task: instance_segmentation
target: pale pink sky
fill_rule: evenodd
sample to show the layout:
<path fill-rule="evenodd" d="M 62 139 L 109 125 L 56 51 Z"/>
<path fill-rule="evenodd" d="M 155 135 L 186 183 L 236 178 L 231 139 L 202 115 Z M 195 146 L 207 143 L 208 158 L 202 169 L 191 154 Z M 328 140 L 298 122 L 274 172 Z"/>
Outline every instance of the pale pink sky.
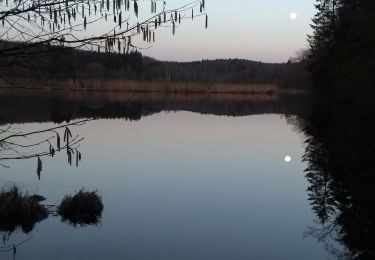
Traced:
<path fill-rule="evenodd" d="M 190 19 L 183 22 L 177 30 L 176 35 L 172 36 L 171 28 L 163 28 L 157 32 L 157 42 L 149 49 L 141 51 L 145 54 L 163 60 L 172 60 L 185 61 L 222 58 L 239 58 L 272 62 L 284 62 L 297 51 L 307 47 L 306 35 L 311 33 L 310 23 L 315 11 L 313 4 L 315 0 L 289 0 L 285 1 L 273 0 L 254 0 L 250 1 L 236 0 L 227 1 L 221 0 L 206 0 L 207 6 L 206 11 L 209 17 L 209 29 L 204 29 L 205 22 L 204 17 L 197 18 L 193 23 Z M 167 0 L 168 7 L 173 8 L 186 2 L 186 0 Z M 293 20 L 289 17 L 294 11 L 297 15 L 297 19 Z"/>

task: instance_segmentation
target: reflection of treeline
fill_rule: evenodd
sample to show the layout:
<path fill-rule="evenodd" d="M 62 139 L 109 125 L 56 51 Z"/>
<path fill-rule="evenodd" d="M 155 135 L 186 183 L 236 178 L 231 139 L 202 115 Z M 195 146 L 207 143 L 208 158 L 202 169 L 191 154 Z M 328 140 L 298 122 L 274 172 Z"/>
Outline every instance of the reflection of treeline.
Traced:
<path fill-rule="evenodd" d="M 28 122 L 44 122 L 48 121 L 59 122 L 82 118 L 119 118 L 131 120 L 139 120 L 141 117 L 165 111 L 189 111 L 204 114 L 208 114 L 234 116 L 245 116 L 249 115 L 270 113 L 279 114 L 306 114 L 308 109 L 307 98 L 305 95 L 282 95 L 278 96 L 272 95 L 221 95 L 169 95 L 155 94 L 147 95 L 143 93 L 137 95 L 113 93 L 101 94 L 98 96 L 86 94 L 81 97 L 58 95 L 48 96 L 44 96 L 36 94 L 32 95 L 18 95 L 12 94 L 0 96 L 0 110 L 5 112 L 0 115 L 0 124 Z"/>
<path fill-rule="evenodd" d="M 99 53 L 92 51 L 84 51 L 67 48 L 45 45 L 47 46 L 38 46 L 38 51 L 30 47 L 27 54 L 15 52 L 12 56 L 0 58 L 2 76 L 10 79 L 19 77 L 23 78 L 44 79 L 117 79 L 157 81 L 188 82 L 253 83 L 269 83 L 291 88 L 306 88 L 309 76 L 305 69 L 305 63 L 285 63 L 275 64 L 236 59 L 188 62 L 168 62 L 158 61 L 148 57 L 143 57 L 140 52 L 132 52 L 126 55 L 121 55 L 113 53 Z M 17 45 L 16 43 L 0 42 L 0 52 L 3 45 Z"/>
<path fill-rule="evenodd" d="M 320 103 L 319 106 L 315 107 L 311 116 L 301 124 L 307 137 L 307 146 L 304 159 L 308 164 L 306 171 L 306 177 L 310 184 L 308 189 L 311 205 L 319 220 L 321 228 L 313 230 L 312 234 L 321 240 L 327 241 L 330 235 L 344 246 L 345 252 L 340 252 L 335 250 L 331 252 L 343 254 L 349 259 L 375 259 L 375 198 L 374 194 L 375 180 L 374 170 L 375 166 L 374 156 L 375 142 L 375 120 L 374 122 L 375 110 L 371 112 L 367 105 L 361 106 L 343 106 L 339 109 L 332 108 L 331 103 L 329 105 Z"/>

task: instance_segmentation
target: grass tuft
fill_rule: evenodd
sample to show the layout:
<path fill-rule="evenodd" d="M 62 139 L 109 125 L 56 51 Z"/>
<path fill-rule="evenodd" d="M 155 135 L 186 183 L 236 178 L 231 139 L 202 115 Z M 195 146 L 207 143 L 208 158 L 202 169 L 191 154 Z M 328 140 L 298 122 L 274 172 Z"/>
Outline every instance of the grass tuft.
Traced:
<path fill-rule="evenodd" d="M 74 195 L 66 195 L 57 209 L 58 214 L 61 216 L 61 221 L 69 223 L 75 227 L 80 226 L 82 227 L 88 225 L 96 225 L 100 223 L 103 209 L 104 209 L 101 196 L 95 191 L 89 192 L 83 188 Z"/>
<path fill-rule="evenodd" d="M 41 221 L 48 217 L 49 213 L 47 208 L 43 205 L 39 203 L 35 196 L 31 196 L 27 193 L 22 192 L 17 186 L 13 185 L 11 187 L 7 187 L 3 188 L 0 192 L 0 231 L 13 233 L 16 229 L 21 228 L 23 232 L 28 233 L 32 231 L 36 223 Z"/>

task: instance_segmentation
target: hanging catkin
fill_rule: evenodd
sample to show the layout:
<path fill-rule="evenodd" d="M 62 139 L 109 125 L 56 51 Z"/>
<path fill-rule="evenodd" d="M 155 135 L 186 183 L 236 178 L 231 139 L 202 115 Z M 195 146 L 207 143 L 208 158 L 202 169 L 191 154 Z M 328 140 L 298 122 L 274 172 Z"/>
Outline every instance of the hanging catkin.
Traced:
<path fill-rule="evenodd" d="M 127 50 L 126 53 L 130 53 L 129 52 L 131 45 L 131 38 L 132 37 L 128 36 L 127 46 Z"/>
<path fill-rule="evenodd" d="M 57 143 L 56 145 L 59 152 L 60 150 L 60 137 L 58 133 L 56 133 L 56 137 Z"/>
<path fill-rule="evenodd" d="M 42 162 L 39 156 L 38 155 L 37 164 L 37 173 L 39 180 L 40 178 L 40 174 L 42 170 Z"/>
<path fill-rule="evenodd" d="M 138 5 L 136 0 L 134 2 L 134 11 L 137 18 L 138 18 Z"/>
<path fill-rule="evenodd" d="M 57 10 L 54 10 L 53 14 L 54 16 L 54 23 L 57 24 L 58 23 L 57 16 Z"/>
<path fill-rule="evenodd" d="M 71 165 L 72 162 L 71 161 L 72 157 L 71 159 L 71 153 L 69 149 L 67 151 L 68 159 L 68 163 Z"/>

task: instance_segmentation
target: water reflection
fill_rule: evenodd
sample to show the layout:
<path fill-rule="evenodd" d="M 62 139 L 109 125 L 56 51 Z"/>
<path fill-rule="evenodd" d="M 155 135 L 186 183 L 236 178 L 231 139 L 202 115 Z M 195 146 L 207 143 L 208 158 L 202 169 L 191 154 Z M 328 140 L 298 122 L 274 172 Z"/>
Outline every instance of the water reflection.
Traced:
<path fill-rule="evenodd" d="M 13 112 L 2 117 L 2 123 L 55 121 L 59 122 L 88 117 L 99 118 L 122 118 L 133 120 L 162 111 L 186 110 L 206 114 L 237 116 L 268 113 L 287 114 L 287 119 L 306 139 L 306 148 L 303 160 L 308 164 L 304 174 L 308 183 L 307 195 L 312 210 L 316 216 L 315 225 L 307 228 L 305 235 L 313 237 L 324 243 L 327 250 L 339 259 L 375 259 L 375 198 L 373 189 L 375 184 L 373 152 L 375 145 L 374 122 L 375 110 L 368 106 L 315 105 L 308 117 L 306 101 L 299 96 L 291 97 L 260 96 L 256 97 L 236 96 L 216 96 L 200 97 L 192 95 L 183 97 L 171 96 L 147 96 L 111 95 L 104 96 L 27 97 L 3 97 L 12 101 L 3 108 Z M 254 120 L 245 134 L 238 134 L 233 128 L 224 128 L 237 123 L 237 130 L 244 126 L 231 119 L 212 125 L 203 125 L 206 119 L 194 117 L 195 122 L 200 120 L 200 127 L 186 130 L 187 127 L 148 129 L 151 119 L 144 128 L 122 129 L 119 123 L 112 130 L 113 137 L 100 143 L 101 134 L 94 134 L 92 140 L 108 147 L 116 152 L 111 165 L 120 165 L 118 170 L 115 166 L 107 174 L 112 177 L 104 177 L 100 170 L 92 169 L 91 176 L 81 177 L 87 181 L 89 177 L 102 182 L 112 179 L 107 185 L 108 193 L 114 192 L 119 194 L 115 204 L 121 207 L 111 218 L 117 223 L 125 209 L 128 215 L 127 231 L 135 237 L 141 229 L 148 237 L 140 241 L 147 241 L 153 236 L 158 237 L 151 241 L 162 246 L 165 241 L 172 243 L 172 239 L 160 240 L 158 236 L 172 226 L 174 230 L 182 229 L 181 233 L 188 234 L 195 226 L 186 223 L 199 223 L 207 216 L 205 227 L 208 231 L 205 235 L 215 242 L 218 227 L 226 228 L 228 233 L 238 230 L 233 240 L 241 233 L 243 243 L 251 241 L 250 237 L 232 222 L 228 225 L 221 209 L 226 205 L 230 210 L 225 211 L 229 217 L 239 219 L 238 223 L 247 223 L 249 227 L 255 228 L 233 213 L 239 209 L 232 205 L 240 204 L 246 219 L 255 215 L 263 208 L 273 204 L 273 200 L 254 202 L 254 198 L 262 194 L 272 196 L 280 189 L 289 185 L 279 174 L 267 179 L 267 175 L 256 176 L 257 167 L 249 169 L 249 152 L 254 159 L 253 166 L 264 160 L 274 160 L 273 152 L 280 143 L 267 143 L 275 133 L 280 134 L 281 126 L 269 124 L 257 132 L 262 133 L 273 126 L 277 131 L 259 135 L 258 141 L 252 139 L 244 145 L 247 135 L 257 135 L 251 131 L 259 121 Z M 103 207 L 100 196 L 82 190 L 74 195 L 67 195 L 53 214 L 59 213 L 62 221 L 74 227 L 100 224 Z M 37 223 L 47 218 L 42 215 L 26 224 L 13 217 L 6 219 L 10 210 L 4 210 L 6 203 L 1 202 L 1 218 L 0 229 L 8 236 L 17 229 L 30 233 Z M 296 154 L 285 154 L 285 150 L 279 156 L 291 165 L 297 160 Z M 175 220 L 164 223 L 164 219 L 173 218 L 166 213 L 172 211 L 177 207 L 176 219 L 186 220 L 182 224 Z M 263 192 L 258 188 L 265 182 L 273 184 L 273 191 Z M 68 132 L 63 128 L 59 135 L 66 146 Z M 125 157 L 130 169 L 126 179 L 123 173 Z M 246 211 L 243 205 L 262 204 L 263 206 Z M 123 232 L 110 230 L 119 241 L 123 238 Z M 193 241 L 208 242 L 191 235 L 190 247 L 194 246 Z M 14 107 L 19 106 L 19 102 L 25 103 L 25 111 L 17 111 Z M 72 153 L 68 161 L 73 164 L 79 153 Z M 272 211 L 253 221 L 259 224 Z M 94 156 L 96 144 L 87 144 Z M 278 172 L 281 165 L 266 168 L 270 173 L 275 167 Z M 33 205 L 40 202 L 37 197 L 31 197 Z M 100 133 L 104 126 L 97 122 L 96 127 Z M 147 215 L 160 226 L 146 221 Z M 58 151 L 57 137 L 54 138 L 54 148 Z M 179 206 L 183 200 L 189 211 Z M 180 170 L 187 171 L 186 175 L 175 174 Z M 121 205 L 124 193 L 128 203 Z M 265 234 L 263 230 L 256 232 L 257 237 Z M 268 241 L 282 232 L 263 239 Z M 51 151 L 47 145 L 45 154 L 50 155 Z M 180 162 L 174 169 L 171 165 L 176 161 Z M 279 220 L 283 211 L 279 209 L 277 215 Z M 230 249 L 237 248 L 220 241 Z M 154 138 L 155 133 L 159 133 L 159 141 Z M 240 186 L 256 182 L 254 186 Z M 295 193 L 287 201 L 297 198 Z M 170 119 L 175 122 L 180 114 Z M 157 125 L 171 123 L 165 120 Z M 244 172 L 256 175 L 250 178 Z M 222 190 L 227 190 L 228 196 L 224 196 Z M 93 167 L 99 167 L 93 159 Z M 194 197 L 198 190 L 201 196 Z M 145 232 L 147 228 L 156 232 Z M 3 250 L 14 250 L 11 246 Z M 134 248 L 140 245 L 134 241 Z M 172 181 L 173 185 L 163 185 Z M 160 171 L 154 174 L 159 165 Z M 219 164 L 220 168 L 211 168 Z M 198 212 L 204 215 L 197 217 Z"/>
<path fill-rule="evenodd" d="M 245 116 L 259 114 L 288 114 L 299 115 L 306 114 L 309 108 L 307 95 L 301 94 L 249 94 L 178 94 L 146 93 L 92 92 L 41 92 L 21 92 L 14 91 L 10 92 L 0 93 L 0 111 L 10 111 L 5 115 L 0 116 L 0 124 L 13 123 L 42 122 L 51 122 L 60 123 L 83 118 L 106 118 L 117 119 L 138 120 L 144 117 L 164 111 L 188 111 L 203 114 L 234 116 Z"/>
<path fill-rule="evenodd" d="M 41 173 L 43 168 L 42 157 L 54 157 L 56 153 L 66 151 L 68 163 L 72 165 L 73 157 L 77 168 L 82 158 L 81 152 L 78 150 L 80 143 L 85 139 L 77 135 L 73 136 L 70 128 L 80 126 L 90 120 L 86 119 L 71 123 L 55 126 L 49 128 L 32 131 L 23 131 L 18 129 L 14 129 L 11 123 L 0 128 L 0 167 L 10 168 L 5 162 L 9 161 L 37 158 L 37 176 L 40 181 L 41 177 Z"/>
<path fill-rule="evenodd" d="M 87 191 L 82 189 L 74 195 L 66 195 L 59 206 L 45 205 L 41 203 L 47 199 L 42 196 L 35 194 L 30 196 L 28 192 L 22 192 L 18 186 L 12 185 L 13 186 L 3 188 L 0 192 L 0 233 L 3 244 L 0 248 L 0 253 L 7 253 L 12 252 L 14 260 L 19 247 L 34 238 L 31 236 L 20 242 L 8 244 L 13 233 L 20 231 L 25 234 L 30 234 L 34 229 L 37 223 L 41 222 L 52 216 L 60 216 L 63 223 L 66 222 L 74 227 L 81 227 L 100 224 L 103 210 L 104 209 L 101 196 L 95 191 Z"/>
<path fill-rule="evenodd" d="M 375 259 L 375 198 L 374 194 L 375 180 L 374 170 L 375 166 L 374 156 L 375 138 L 375 124 L 374 120 L 375 112 L 373 105 L 367 104 L 348 104 L 343 106 L 332 100 L 328 102 L 321 102 L 315 107 L 310 117 L 299 122 L 299 128 L 307 135 L 306 142 L 307 146 L 304 158 L 308 165 L 306 172 L 306 177 L 309 183 L 308 193 L 311 206 L 317 217 L 316 226 L 310 228 L 306 234 L 314 237 L 325 244 L 328 251 L 339 259 Z M 333 246 L 339 242 L 341 247 Z"/>
<path fill-rule="evenodd" d="M 127 257 L 135 259 L 179 259 L 182 253 L 197 259 L 246 259 L 250 256 L 261 259 L 276 259 L 281 255 L 291 259 L 296 255 L 319 260 L 324 253 L 310 241 L 301 241 L 302 230 L 311 217 L 304 196 L 304 181 L 300 174 L 301 168 L 297 159 L 301 154 L 298 138 L 279 116 L 233 118 L 238 116 L 268 113 L 303 115 L 305 101 L 298 97 L 287 99 L 272 96 L 252 97 L 241 96 L 209 97 L 185 96 L 175 101 L 171 96 L 163 99 L 149 97 L 145 98 L 117 100 L 110 102 L 100 99 L 74 100 L 55 98 L 37 100 L 34 110 L 12 113 L 6 118 L 6 122 L 35 122 L 71 120 L 88 116 L 98 118 L 122 118 L 133 120 L 165 110 L 183 110 L 229 116 L 233 117 L 207 117 L 189 113 L 163 114 L 142 119 L 142 125 L 118 120 L 99 120 L 83 127 L 83 136 L 88 137 L 82 148 L 90 163 L 70 173 L 63 167 L 40 182 L 49 193 L 47 197 L 62 196 L 82 183 L 106 191 L 106 198 L 111 197 L 106 203 L 106 225 L 93 233 L 71 231 L 66 225 L 44 222 L 32 243 L 37 245 L 51 239 L 54 243 L 63 245 L 71 251 L 77 251 L 77 257 L 91 255 L 91 259 L 104 259 L 100 254 L 116 255 L 111 259 L 123 259 Z M 75 195 L 67 195 L 53 214 L 59 213 L 59 218 L 70 226 L 77 227 L 99 224 L 101 220 L 103 204 L 96 201 L 80 208 L 81 202 Z M 299 250 L 290 250 L 290 243 L 309 249 L 309 253 Z M 88 251 L 91 242 L 105 249 Z M 47 253 L 33 250 L 32 259 Z M 278 244 L 280 249 L 266 250 L 270 244 Z M 29 178 L 18 173 L 19 180 L 31 182 Z M 288 163 L 283 162 L 286 155 L 294 158 Z M 58 248 L 51 246 L 50 259 Z M 103 151 L 111 151 L 110 156 L 103 158 Z M 57 239 L 55 233 L 64 234 Z M 60 134 L 63 142 L 64 130 Z M 111 242 L 106 241 L 108 237 L 112 238 Z M 26 103 L 28 99 L 19 98 Z"/>
<path fill-rule="evenodd" d="M 3 239 L 4 243 L 4 246 L 0 246 L 0 253 L 5 253 L 12 252 L 13 260 L 17 259 L 16 258 L 17 251 L 21 245 L 22 245 L 30 241 L 33 237 L 30 237 L 22 241 L 15 244 L 5 245 L 5 239 Z"/>

